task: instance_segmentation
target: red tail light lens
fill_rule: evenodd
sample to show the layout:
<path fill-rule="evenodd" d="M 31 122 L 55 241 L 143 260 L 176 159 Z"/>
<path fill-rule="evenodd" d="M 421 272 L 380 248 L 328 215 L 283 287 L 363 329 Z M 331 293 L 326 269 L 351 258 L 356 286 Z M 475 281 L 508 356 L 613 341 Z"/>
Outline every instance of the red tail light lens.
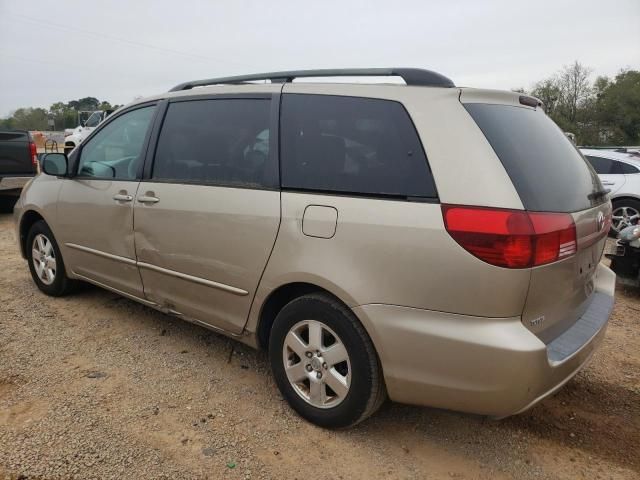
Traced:
<path fill-rule="evenodd" d="M 33 167 L 37 169 L 38 165 L 37 149 L 36 145 L 32 140 L 29 144 L 29 146 L 30 154 Z"/>
<path fill-rule="evenodd" d="M 560 260 L 576 253 L 576 229 L 571 215 L 562 213 L 545 213 L 503 209 L 449 205 L 442 205 L 445 226 L 449 234 L 465 249 L 482 260 L 493 265 L 509 268 L 526 268 L 546 264 Z"/>
<path fill-rule="evenodd" d="M 550 263 L 575 254 L 577 249 L 576 238 L 576 229 L 571 215 L 559 213 L 546 213 L 532 212 L 528 214 L 532 222 L 536 238 L 533 266 Z"/>

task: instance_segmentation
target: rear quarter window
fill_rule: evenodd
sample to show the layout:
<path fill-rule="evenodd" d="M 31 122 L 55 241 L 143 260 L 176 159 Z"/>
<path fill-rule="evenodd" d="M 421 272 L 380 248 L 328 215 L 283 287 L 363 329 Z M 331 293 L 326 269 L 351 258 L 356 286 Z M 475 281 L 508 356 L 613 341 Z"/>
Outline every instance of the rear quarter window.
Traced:
<path fill-rule="evenodd" d="M 377 99 L 306 94 L 285 94 L 282 99 L 281 120 L 281 180 L 283 188 L 373 196 L 435 198 L 436 190 L 423 148 L 412 122 L 403 106 L 399 102 Z"/>
<path fill-rule="evenodd" d="M 605 158 L 587 155 L 586 158 L 594 169 L 598 174 L 608 174 L 612 173 L 613 167 L 613 161 Z"/>
<path fill-rule="evenodd" d="M 586 209 L 606 201 L 606 196 L 596 194 L 603 190 L 600 180 L 594 170 L 588 166 L 585 159 L 557 126 L 544 112 L 530 108 L 505 105 L 472 103 L 463 105 L 484 134 L 506 170 L 520 197 L 525 209 L 533 211 L 558 212 L 573 212 Z"/>
<path fill-rule="evenodd" d="M 626 174 L 635 174 L 640 173 L 640 171 L 637 167 L 621 162 L 619 162 L 621 166 L 620 169 L 621 169 L 621 173 Z"/>

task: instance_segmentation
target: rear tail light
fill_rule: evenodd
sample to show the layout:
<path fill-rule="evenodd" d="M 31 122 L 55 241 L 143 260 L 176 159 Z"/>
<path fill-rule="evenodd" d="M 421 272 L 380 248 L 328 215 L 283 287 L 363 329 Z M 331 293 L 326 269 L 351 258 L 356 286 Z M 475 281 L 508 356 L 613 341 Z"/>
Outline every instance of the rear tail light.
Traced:
<path fill-rule="evenodd" d="M 450 205 L 442 204 L 442 210 L 446 229 L 453 239 L 473 255 L 490 264 L 508 268 L 527 268 L 551 263 L 576 254 L 576 231 L 572 216 L 564 213 L 545 213 L 503 209 Z"/>
<path fill-rule="evenodd" d="M 37 148 L 35 143 L 32 141 L 30 141 L 29 146 L 30 153 L 32 165 L 37 171 L 38 165 Z"/>

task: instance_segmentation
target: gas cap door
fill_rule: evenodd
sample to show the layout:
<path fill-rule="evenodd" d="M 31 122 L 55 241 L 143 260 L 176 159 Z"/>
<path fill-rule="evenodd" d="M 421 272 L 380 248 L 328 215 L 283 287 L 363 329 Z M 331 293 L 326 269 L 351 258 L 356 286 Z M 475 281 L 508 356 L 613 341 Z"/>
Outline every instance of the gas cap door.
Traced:
<path fill-rule="evenodd" d="M 338 215 L 338 211 L 334 207 L 319 205 L 308 205 L 305 209 L 303 216 L 302 226 L 303 234 L 312 237 L 329 239 L 335 235 Z"/>

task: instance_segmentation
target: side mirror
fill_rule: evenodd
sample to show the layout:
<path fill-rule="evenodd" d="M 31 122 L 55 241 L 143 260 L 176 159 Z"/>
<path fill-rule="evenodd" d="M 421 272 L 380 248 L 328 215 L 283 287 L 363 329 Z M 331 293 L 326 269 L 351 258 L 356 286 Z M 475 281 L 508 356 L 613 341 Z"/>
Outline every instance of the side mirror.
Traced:
<path fill-rule="evenodd" d="M 45 174 L 59 177 L 68 175 L 68 160 L 66 154 L 62 153 L 48 153 L 43 156 L 41 162 L 42 170 Z"/>

